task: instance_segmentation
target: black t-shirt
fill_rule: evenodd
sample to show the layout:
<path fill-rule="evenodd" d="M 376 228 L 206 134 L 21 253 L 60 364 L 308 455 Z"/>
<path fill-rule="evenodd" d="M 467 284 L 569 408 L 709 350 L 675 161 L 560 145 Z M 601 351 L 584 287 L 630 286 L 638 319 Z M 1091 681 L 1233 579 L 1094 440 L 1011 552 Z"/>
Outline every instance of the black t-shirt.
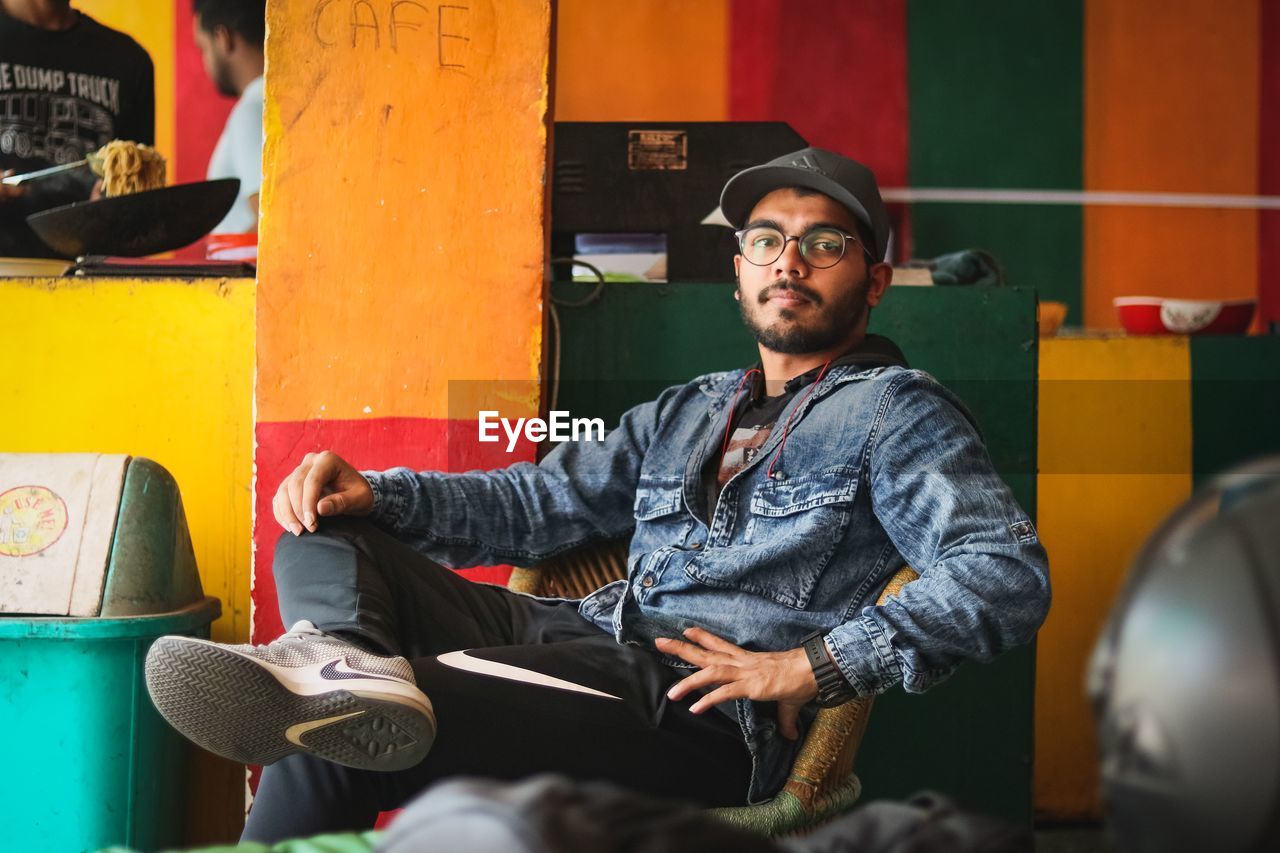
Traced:
<path fill-rule="evenodd" d="M 768 397 L 758 363 L 757 372 L 748 379 L 733 414 L 733 425 L 723 452 L 712 456 L 701 473 L 706 512 L 704 518 L 713 512 L 724 485 L 739 471 L 753 461 L 772 433 L 780 416 L 796 395 L 809 388 L 823 371 L 821 365 L 787 381 L 781 394 Z M 884 366 L 908 367 L 904 354 L 889 338 L 869 333 L 850 351 L 832 361 L 828 368 L 848 364 L 858 364 L 865 367 Z"/>
<path fill-rule="evenodd" d="M 14 169 L 20 173 L 76 161 L 115 138 L 154 145 L 154 68 L 148 53 L 129 36 L 104 26 L 82 12 L 68 30 L 52 31 L 36 28 L 0 12 L 0 170 Z M 29 183 L 26 196 L 0 203 L 0 256 L 48 256 L 52 254 L 25 224 L 27 214 L 87 198 L 95 178 L 87 168 Z"/>

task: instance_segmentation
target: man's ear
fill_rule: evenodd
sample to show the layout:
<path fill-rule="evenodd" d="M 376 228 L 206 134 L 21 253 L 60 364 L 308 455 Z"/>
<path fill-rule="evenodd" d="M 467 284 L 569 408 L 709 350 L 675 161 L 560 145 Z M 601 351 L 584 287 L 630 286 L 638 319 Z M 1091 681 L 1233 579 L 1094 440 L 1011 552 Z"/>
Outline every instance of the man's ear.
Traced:
<path fill-rule="evenodd" d="M 739 281 L 740 277 L 740 265 L 742 261 L 742 258 L 740 254 L 736 254 L 733 258 L 735 277 L 735 281 Z"/>
<path fill-rule="evenodd" d="M 222 54 L 229 54 L 235 49 L 235 35 L 229 28 L 224 25 L 216 25 L 212 34 L 214 43 Z"/>
<path fill-rule="evenodd" d="M 874 265 L 869 272 L 869 279 L 866 299 L 868 306 L 875 307 L 882 300 L 891 283 L 894 268 L 888 263 L 883 262 Z"/>

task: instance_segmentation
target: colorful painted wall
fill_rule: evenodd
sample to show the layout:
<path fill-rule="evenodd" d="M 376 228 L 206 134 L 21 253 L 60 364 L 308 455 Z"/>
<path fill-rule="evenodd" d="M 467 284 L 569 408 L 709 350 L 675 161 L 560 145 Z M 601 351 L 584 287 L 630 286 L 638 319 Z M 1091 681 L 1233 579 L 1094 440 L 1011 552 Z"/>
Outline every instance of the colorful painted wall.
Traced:
<path fill-rule="evenodd" d="M 1257 0 L 1236 3 L 1079 0 L 981 4 L 918 0 L 838 4 L 812 0 L 709 0 L 695 4 L 671 0 L 624 4 L 561 0 L 557 24 L 557 120 L 786 120 L 812 143 L 844 151 L 872 165 L 891 198 L 906 199 L 923 191 L 968 189 L 976 200 L 898 204 L 900 256 L 927 257 L 971 245 L 990 249 L 1004 261 L 1012 283 L 1039 288 L 1041 297 L 1069 303 L 1069 326 L 1116 327 L 1111 298 L 1138 294 L 1200 298 L 1260 297 L 1263 316 L 1280 321 L 1280 210 L 1084 204 L 1103 192 L 1268 196 L 1280 189 L 1280 5 Z M 1098 814 L 1093 726 L 1082 688 L 1084 662 L 1128 563 L 1159 520 L 1203 478 L 1253 453 L 1280 450 L 1259 424 L 1280 424 L 1280 352 L 1266 339 L 1206 340 L 1093 337 L 1046 341 L 1041 355 L 1039 525 L 1052 554 L 1056 604 L 1039 642 L 1035 802 L 1039 814 L 1059 818 L 1092 818 Z M 991 204 L 991 191 L 1052 190 L 1078 194 L 1071 204 L 1045 204 L 1032 197 Z"/>
<path fill-rule="evenodd" d="M 271 164 L 263 186 L 260 236 L 256 413 L 255 637 L 263 641 L 281 633 L 270 566 L 279 529 L 269 508 L 277 486 L 309 450 L 331 449 L 361 469 L 397 466 L 445 470 L 501 466 L 533 457 L 529 447 L 510 455 L 475 441 L 480 408 L 496 408 L 509 417 L 537 414 L 543 350 L 542 300 L 546 251 L 546 162 L 551 26 L 550 0 L 512 0 L 430 8 L 422 4 L 321 2 L 270 4 L 264 162 Z M 481 568 L 472 577 L 504 580 L 507 571 Z"/>
<path fill-rule="evenodd" d="M 1153 0 L 1048 0 L 982 4 L 921 0 L 832 3 L 821 0 L 651 0 L 638 4 L 561 0 L 557 24 L 557 120 L 786 120 L 812 143 L 844 151 L 872 165 L 891 198 L 905 199 L 936 191 L 973 190 L 971 201 L 917 201 L 901 209 L 900 253 L 924 258 L 971 245 L 990 249 L 1005 262 L 1011 281 L 1069 305 L 1068 326 L 1117 327 L 1110 299 L 1121 294 L 1201 298 L 1261 297 L 1263 317 L 1280 320 L 1280 211 L 1273 209 L 1153 206 L 1173 201 L 1167 194 L 1274 196 L 1280 183 L 1280 7 L 1262 0 L 1192 0 L 1172 6 Z M 1073 202 L 1048 204 L 1042 192 L 992 204 L 992 191 L 1069 191 Z M 1140 204 L 1104 205 L 1097 193 L 1165 193 Z"/>
<path fill-rule="evenodd" d="M 966 246 L 988 247 L 1004 261 L 1013 283 L 1038 287 L 1043 297 L 1069 303 L 1068 326 L 1116 327 L 1112 297 L 1139 294 L 1208 298 L 1260 298 L 1260 320 L 1280 317 L 1280 116 L 1280 6 L 1260 0 L 1224 4 L 1195 0 L 1171 8 L 1155 0 L 1041 0 L 1012 4 L 966 4 L 935 0 L 893 0 L 834 4 L 817 0 L 648 0 L 638 3 L 559 0 L 557 14 L 555 118 L 562 120 L 787 120 L 811 142 L 849 152 L 871 164 L 896 199 L 930 190 L 1050 190 L 1080 193 L 1155 193 L 1272 198 L 1269 209 L 1095 204 L 920 202 L 900 206 L 899 253 L 925 257 Z M 190 0 L 78 0 L 78 7 L 138 38 L 157 64 L 157 144 L 169 155 L 177 181 L 200 179 L 231 102 L 213 92 L 192 42 Z"/>

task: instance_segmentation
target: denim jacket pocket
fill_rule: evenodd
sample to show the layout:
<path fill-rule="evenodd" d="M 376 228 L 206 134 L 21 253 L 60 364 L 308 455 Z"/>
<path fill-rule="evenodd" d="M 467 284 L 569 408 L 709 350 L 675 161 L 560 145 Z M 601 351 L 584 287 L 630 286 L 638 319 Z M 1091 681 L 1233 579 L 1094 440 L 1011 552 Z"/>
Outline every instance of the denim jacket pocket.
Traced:
<path fill-rule="evenodd" d="M 751 495 L 741 545 L 706 552 L 685 570 L 701 583 L 753 593 L 797 610 L 806 608 L 821 577 L 849 526 L 857 490 L 857 478 L 854 469 L 836 468 L 784 480 L 765 480 Z"/>
<path fill-rule="evenodd" d="M 813 509 L 829 506 L 851 504 L 856 494 L 857 479 L 853 470 L 838 469 L 792 479 L 778 480 L 766 480 L 752 495 L 750 505 L 752 515 L 767 518 L 783 518 Z"/>
<path fill-rule="evenodd" d="M 792 555 L 798 564 L 825 565 L 835 547 L 843 537 L 851 517 L 858 484 L 856 472 L 851 469 L 837 468 L 784 480 L 767 480 L 756 489 L 750 498 L 750 510 L 744 532 L 744 543 L 768 551 L 778 550 Z"/>

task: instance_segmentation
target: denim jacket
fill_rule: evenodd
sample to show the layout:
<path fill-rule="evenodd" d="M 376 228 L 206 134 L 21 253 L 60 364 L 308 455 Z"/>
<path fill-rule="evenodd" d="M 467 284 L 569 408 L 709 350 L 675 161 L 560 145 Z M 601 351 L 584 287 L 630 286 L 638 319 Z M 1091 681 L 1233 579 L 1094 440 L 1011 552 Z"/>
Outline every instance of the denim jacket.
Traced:
<path fill-rule="evenodd" d="M 508 563 L 530 565 L 595 539 L 632 535 L 626 576 L 580 601 L 580 613 L 618 639 L 654 650 L 653 640 L 696 625 L 750 650 L 793 650 L 806 635 L 821 629 L 836 665 L 860 695 L 872 695 L 898 684 L 919 693 L 949 675 L 962 660 L 984 661 L 1031 639 L 1047 614 L 1050 597 L 1047 558 L 1034 527 L 990 462 L 975 423 L 961 401 L 925 372 L 895 366 L 833 365 L 810 392 L 796 395 L 756 457 L 726 483 L 715 508 L 705 507 L 700 474 L 709 455 L 719 452 L 729 407 L 746 371 L 704 375 L 626 412 L 604 441 L 562 442 L 538 464 L 523 462 L 495 471 L 454 474 L 397 469 L 367 474 L 374 491 L 374 520 L 431 557 L 453 567 Z M 719 707 L 736 718 L 754 762 L 749 801 L 758 803 L 782 787 L 799 742 L 786 740 L 776 728 L 776 703 L 742 700 Z M 905 562 L 921 575 L 885 606 L 874 606 L 879 590 Z M 815 710 L 810 706 L 800 720 L 807 727 Z"/>

